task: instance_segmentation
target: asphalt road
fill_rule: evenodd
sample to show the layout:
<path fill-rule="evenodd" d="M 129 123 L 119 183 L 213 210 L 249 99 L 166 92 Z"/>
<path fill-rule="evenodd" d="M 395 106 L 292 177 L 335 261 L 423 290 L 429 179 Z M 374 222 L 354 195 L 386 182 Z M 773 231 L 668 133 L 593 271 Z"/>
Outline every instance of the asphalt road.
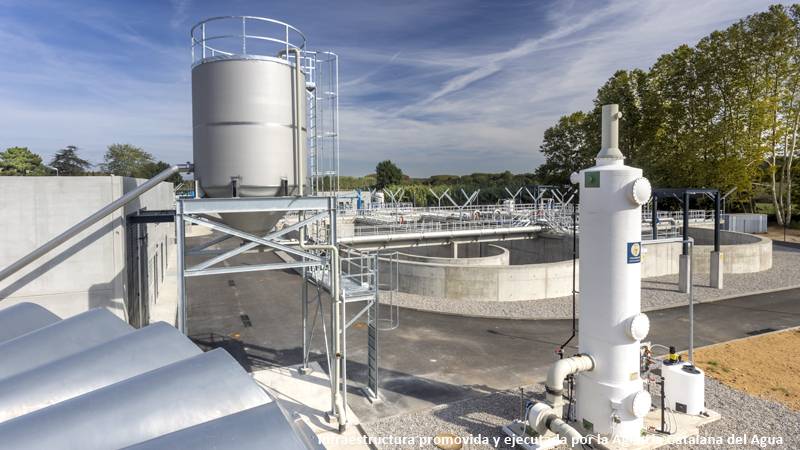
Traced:
<path fill-rule="evenodd" d="M 557 358 L 555 352 L 571 335 L 571 320 L 527 320 L 472 318 L 401 309 L 400 325 L 396 330 L 381 332 L 379 338 L 379 395 L 385 401 L 376 405 L 369 404 L 358 392 L 366 383 L 366 328 L 362 317 L 347 332 L 348 403 L 363 423 L 511 388 L 543 381 L 550 366 Z M 301 363 L 302 340 L 300 291 L 302 278 L 291 270 L 229 274 L 187 278 L 188 328 L 191 339 L 204 349 L 224 347 L 248 372 Z M 800 327 L 800 288 L 694 305 L 694 346 L 699 347 L 746 337 L 752 332 Z M 646 313 L 651 321 L 650 342 L 688 349 L 688 305 Z M 272 252 L 236 256 L 229 264 L 260 264 L 280 261 Z M 318 317 L 313 342 L 313 358 L 327 368 L 321 325 Z M 187 238 L 188 245 L 193 246 L 214 239 L 215 235 Z M 330 324 L 328 316 L 329 302 L 326 295 L 323 302 L 326 328 Z M 348 317 L 361 308 L 352 304 L 348 306 Z M 188 265 L 202 261 L 204 257 L 189 257 Z M 239 244 L 230 239 L 225 245 L 230 248 Z M 567 347 L 567 356 L 578 351 Z M 577 337 L 570 344 L 578 345 Z"/>

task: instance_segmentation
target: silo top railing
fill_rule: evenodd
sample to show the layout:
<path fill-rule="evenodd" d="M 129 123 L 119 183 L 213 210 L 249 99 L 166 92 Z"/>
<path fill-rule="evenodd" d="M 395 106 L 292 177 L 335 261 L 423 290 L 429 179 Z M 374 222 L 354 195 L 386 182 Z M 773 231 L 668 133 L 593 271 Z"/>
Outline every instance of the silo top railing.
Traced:
<path fill-rule="evenodd" d="M 247 56 L 251 58 L 261 56 L 272 58 L 277 58 L 278 50 L 298 49 L 305 56 L 306 39 L 302 32 L 290 25 L 272 19 L 250 16 L 224 16 L 207 19 L 200 22 L 191 29 L 192 47 L 192 67 L 205 62 L 210 58 L 219 59 L 229 59 Z M 253 34 L 247 34 L 248 24 L 253 22 L 275 24 L 279 29 L 269 35 Z M 260 51 L 253 52 L 253 43 L 264 43 L 273 44 L 275 51 L 268 54 Z M 231 26 L 235 27 L 236 32 L 214 34 L 210 28 L 218 28 L 223 31 L 232 29 Z M 215 24 L 220 26 L 209 27 L 209 22 L 222 21 Z M 248 54 L 248 40 L 251 45 L 251 52 Z M 240 20 L 241 26 L 241 34 L 238 34 Z M 239 52 L 239 41 L 241 45 L 241 52 Z"/>

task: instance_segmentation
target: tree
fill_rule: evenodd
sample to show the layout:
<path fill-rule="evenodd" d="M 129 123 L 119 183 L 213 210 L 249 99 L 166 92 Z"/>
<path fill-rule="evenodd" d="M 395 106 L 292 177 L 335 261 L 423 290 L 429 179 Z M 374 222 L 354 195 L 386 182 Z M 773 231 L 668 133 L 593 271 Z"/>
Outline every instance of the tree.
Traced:
<path fill-rule="evenodd" d="M 164 161 L 152 162 L 152 161 L 146 163 L 134 172 L 133 176 L 137 178 L 149 179 L 170 168 L 172 166 Z M 170 182 L 176 187 L 185 181 L 179 173 L 175 173 L 165 181 Z"/>
<path fill-rule="evenodd" d="M 547 129 L 544 133 L 544 137 L 540 152 L 546 157 L 546 163 L 537 169 L 537 177 L 546 184 L 553 184 L 562 185 L 568 183 L 570 174 L 591 166 L 594 158 L 600 149 L 591 145 L 587 140 L 588 127 L 587 123 L 587 115 L 580 111 L 567 116 L 561 117 L 556 125 Z"/>
<path fill-rule="evenodd" d="M 382 189 L 388 186 L 399 184 L 403 181 L 403 174 L 401 170 L 389 160 L 384 160 L 376 165 L 376 171 L 377 179 L 376 186 L 378 189 Z"/>
<path fill-rule="evenodd" d="M 31 152 L 25 147 L 9 147 L 6 152 L 0 152 L 0 175 L 7 176 L 23 176 L 27 175 L 38 176 L 44 176 L 48 174 L 49 169 L 42 164 L 42 158 L 38 155 Z"/>
<path fill-rule="evenodd" d="M 140 148 L 134 147 L 129 144 L 113 144 L 107 147 L 109 148 L 104 156 L 104 163 L 100 164 L 101 170 L 105 172 L 120 176 L 134 176 L 137 171 L 141 169 L 148 163 L 153 162 L 153 156 Z"/>
<path fill-rule="evenodd" d="M 62 174 L 69 176 L 77 176 L 84 175 L 86 170 L 94 165 L 85 160 L 78 157 L 76 152 L 80 149 L 75 146 L 70 145 L 65 149 L 60 149 L 55 155 L 53 159 L 50 163 L 51 167 L 58 170 Z"/>
<path fill-rule="evenodd" d="M 619 146 L 629 164 L 640 167 L 656 187 L 713 187 L 725 191 L 737 187 L 735 198 L 753 198 L 755 184 L 761 183 L 768 188 L 779 224 L 791 221 L 794 159 L 800 126 L 800 5 L 788 9 L 779 5 L 741 20 L 722 31 L 714 31 L 693 47 L 684 45 L 660 57 L 649 71 L 618 71 L 598 90 L 594 109 L 584 116 L 580 112 L 563 118 L 546 132 L 542 148 L 547 162 L 536 171 L 541 180 L 553 183 L 575 168 L 588 167 L 594 154 L 598 151 L 601 125 L 600 105 L 617 103 L 624 114 L 619 131 Z"/>

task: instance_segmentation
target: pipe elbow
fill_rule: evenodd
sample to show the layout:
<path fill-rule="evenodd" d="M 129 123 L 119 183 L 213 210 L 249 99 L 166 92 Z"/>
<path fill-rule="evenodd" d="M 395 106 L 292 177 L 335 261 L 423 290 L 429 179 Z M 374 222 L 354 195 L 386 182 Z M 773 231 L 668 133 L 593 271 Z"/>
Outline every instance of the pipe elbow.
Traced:
<path fill-rule="evenodd" d="M 582 371 L 592 371 L 596 366 L 595 360 L 589 354 L 585 354 L 560 360 L 552 365 L 548 373 L 546 387 L 561 390 L 564 380 L 568 375 Z"/>
<path fill-rule="evenodd" d="M 175 172 L 179 172 L 188 173 L 194 172 L 194 165 L 191 163 L 187 162 L 186 164 L 179 164 L 172 166 L 171 170 Z"/>
<path fill-rule="evenodd" d="M 560 360 L 553 364 L 549 370 L 545 386 L 546 392 L 546 400 L 552 407 L 559 408 L 563 403 L 562 399 L 563 391 L 563 383 L 566 377 L 571 374 L 583 371 L 590 371 L 595 369 L 596 365 L 595 360 L 588 353 Z"/>
<path fill-rule="evenodd" d="M 530 409 L 529 416 L 528 425 L 541 436 L 550 436 L 554 433 L 567 441 L 567 444 L 573 449 L 582 449 L 581 445 L 582 435 L 570 425 L 560 418 L 558 412 L 543 403 L 537 403 Z"/>

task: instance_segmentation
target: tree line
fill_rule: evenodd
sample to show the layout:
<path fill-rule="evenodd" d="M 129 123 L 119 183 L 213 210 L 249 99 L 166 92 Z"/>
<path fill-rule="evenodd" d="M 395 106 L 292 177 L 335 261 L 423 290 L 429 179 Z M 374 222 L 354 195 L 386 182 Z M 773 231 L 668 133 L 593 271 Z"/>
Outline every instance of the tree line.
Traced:
<path fill-rule="evenodd" d="M 774 207 L 778 225 L 791 222 L 792 206 L 798 200 L 792 184 L 799 172 L 794 166 L 800 114 L 800 6 L 774 5 L 767 11 L 749 16 L 722 31 L 716 31 L 705 37 L 694 47 L 684 45 L 660 57 L 650 70 L 619 70 L 598 90 L 593 109 L 587 113 L 580 111 L 560 118 L 556 124 L 545 131 L 541 150 L 547 161 L 535 173 L 544 183 L 564 183 L 571 173 L 594 165 L 594 158 L 601 146 L 601 105 L 617 103 L 624 115 L 619 127 L 620 149 L 626 158 L 626 164 L 642 168 L 654 186 L 667 188 L 692 187 L 717 188 L 725 192 L 737 188 L 732 198 L 740 201 L 743 208 L 755 212 L 755 195 L 765 191 Z"/>
<path fill-rule="evenodd" d="M 78 156 L 79 148 L 71 145 L 57 151 L 48 165 L 43 164 L 41 156 L 32 152 L 26 147 L 15 147 L 9 148 L 4 152 L 0 152 L 0 176 L 55 176 L 57 171 L 59 176 L 86 176 L 115 175 L 148 179 L 169 168 L 170 164 L 163 161 L 156 161 L 152 154 L 132 145 L 115 143 L 107 147 L 103 163 L 97 165 L 98 171 L 89 171 L 94 165 Z M 175 174 L 166 180 L 177 185 L 183 181 L 181 174 Z"/>
<path fill-rule="evenodd" d="M 509 171 L 501 173 L 475 173 L 463 176 L 449 175 L 437 175 L 426 178 L 411 178 L 403 173 L 400 168 L 389 160 L 384 160 L 377 164 L 375 173 L 362 177 L 341 176 L 339 180 L 341 190 L 379 190 L 386 189 L 393 193 L 403 191 L 401 202 L 410 202 L 417 206 L 439 206 L 441 196 L 446 192 L 459 204 L 464 204 L 467 199 L 464 195 L 472 195 L 475 191 L 480 190 L 476 203 L 482 204 L 495 204 L 511 197 L 506 188 L 516 195 L 518 188 L 540 184 L 536 175 L 531 173 L 513 174 Z M 523 189 L 522 194 L 522 201 L 533 201 Z M 441 202 L 441 206 L 453 206 L 445 197 Z"/>

